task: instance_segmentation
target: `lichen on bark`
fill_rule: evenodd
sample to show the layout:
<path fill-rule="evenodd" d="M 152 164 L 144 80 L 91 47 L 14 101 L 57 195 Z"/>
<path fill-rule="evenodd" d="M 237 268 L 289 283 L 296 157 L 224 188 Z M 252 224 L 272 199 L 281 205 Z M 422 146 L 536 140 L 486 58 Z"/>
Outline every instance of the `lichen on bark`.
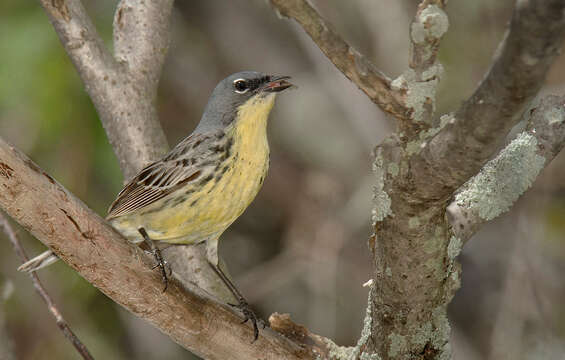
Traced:
<path fill-rule="evenodd" d="M 458 205 L 465 207 L 477 213 L 479 217 L 487 221 L 491 220 L 510 209 L 514 203 L 532 184 L 545 164 L 545 158 L 537 154 L 537 139 L 526 132 L 522 132 L 495 158 L 487 163 L 476 176 L 471 179 L 456 196 L 456 201 Z"/>

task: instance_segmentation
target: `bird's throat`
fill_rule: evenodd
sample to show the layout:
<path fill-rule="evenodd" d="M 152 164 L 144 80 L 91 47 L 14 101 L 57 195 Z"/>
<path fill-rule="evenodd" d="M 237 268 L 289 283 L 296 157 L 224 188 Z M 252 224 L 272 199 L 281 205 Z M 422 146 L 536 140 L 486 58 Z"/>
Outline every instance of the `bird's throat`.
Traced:
<path fill-rule="evenodd" d="M 266 129 L 268 118 L 275 101 L 275 94 L 269 94 L 267 95 L 256 95 L 250 99 L 238 108 L 236 120 L 233 123 L 233 127 L 230 131 L 235 138 L 236 151 L 248 159 L 253 158 L 255 153 L 262 157 L 269 154 L 268 145 L 266 133 Z"/>

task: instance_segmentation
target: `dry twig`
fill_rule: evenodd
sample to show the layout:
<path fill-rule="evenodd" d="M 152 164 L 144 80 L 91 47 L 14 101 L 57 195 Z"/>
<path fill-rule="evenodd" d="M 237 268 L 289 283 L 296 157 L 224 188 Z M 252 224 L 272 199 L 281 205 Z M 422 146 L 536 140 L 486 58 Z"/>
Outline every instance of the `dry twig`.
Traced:
<path fill-rule="evenodd" d="M 328 58 L 343 74 L 355 84 L 377 105 L 384 111 L 396 117 L 405 118 L 408 111 L 404 105 L 401 93 L 391 90 L 391 80 L 376 68 L 373 63 L 342 39 L 309 3 L 305 0 L 270 0 L 271 5 L 275 8 L 278 13 L 284 17 L 294 19 L 308 34 Z"/>

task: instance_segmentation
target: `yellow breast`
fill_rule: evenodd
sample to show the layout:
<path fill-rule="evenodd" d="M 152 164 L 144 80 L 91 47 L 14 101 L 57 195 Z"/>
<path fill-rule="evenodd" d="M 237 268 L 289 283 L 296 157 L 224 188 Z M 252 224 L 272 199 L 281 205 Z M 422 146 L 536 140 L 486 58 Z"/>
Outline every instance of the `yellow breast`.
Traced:
<path fill-rule="evenodd" d="M 226 136 L 233 137 L 233 146 L 228 159 L 224 162 L 225 166 L 217 171 L 212 179 L 194 191 L 181 203 L 173 207 L 161 206 L 171 196 L 178 196 L 182 189 L 160 200 L 152 206 L 161 207 L 161 211 L 149 212 L 142 216 L 133 214 L 112 220 L 113 225 L 133 241 L 139 241 L 138 227 L 144 227 L 152 239 L 172 243 L 191 244 L 219 237 L 224 230 L 240 216 L 253 200 L 262 185 L 268 169 L 269 161 L 269 148 L 266 133 L 267 118 L 274 104 L 274 94 L 261 97 L 254 97 L 239 107 L 237 117 L 226 130 Z"/>

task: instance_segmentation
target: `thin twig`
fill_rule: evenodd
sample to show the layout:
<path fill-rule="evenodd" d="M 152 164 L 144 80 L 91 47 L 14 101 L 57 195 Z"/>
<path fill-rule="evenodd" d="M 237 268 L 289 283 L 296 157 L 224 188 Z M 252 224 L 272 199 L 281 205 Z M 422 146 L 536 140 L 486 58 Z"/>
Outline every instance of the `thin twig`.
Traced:
<path fill-rule="evenodd" d="M 434 124 L 433 117 L 435 110 L 436 92 L 443 69 L 437 58 L 440 42 L 443 36 L 447 31 L 449 24 L 447 15 L 443 10 L 443 4 L 439 1 L 432 1 L 424 0 L 419 6 L 416 14 L 410 26 L 410 68 L 391 83 L 393 89 L 404 94 L 403 102 L 410 111 L 405 121 L 400 123 L 399 133 L 404 133 L 401 137 L 404 142 L 419 140 Z"/>
<path fill-rule="evenodd" d="M 435 64 L 439 48 L 440 40 L 447 30 L 448 24 L 447 16 L 443 11 L 445 4 L 441 1 L 429 1 L 425 0 L 420 3 L 415 17 L 411 25 L 410 30 L 411 49 L 410 68 L 421 74 Z"/>
<path fill-rule="evenodd" d="M 48 309 L 54 317 L 57 325 L 64 335 L 72 344 L 83 359 L 92 360 L 94 359 L 86 347 L 75 334 L 65 320 L 54 302 L 41 283 L 38 276 L 35 272 L 30 272 L 30 276 L 34 287 L 38 293 L 47 305 Z M 8 221 L 4 214 L 0 212 L 0 225 L 10 241 L 15 251 L 24 263 L 29 260 L 24 249 L 11 225 Z"/>
<path fill-rule="evenodd" d="M 329 23 L 305 0 L 270 0 L 271 4 L 280 15 L 295 20 L 307 33 L 328 58 L 343 74 L 355 84 L 377 105 L 384 111 L 398 118 L 404 118 L 407 114 L 407 110 L 402 100 L 402 94 L 391 89 L 391 80 L 376 68 L 374 64 L 350 45 L 338 34 L 334 31 Z"/>

